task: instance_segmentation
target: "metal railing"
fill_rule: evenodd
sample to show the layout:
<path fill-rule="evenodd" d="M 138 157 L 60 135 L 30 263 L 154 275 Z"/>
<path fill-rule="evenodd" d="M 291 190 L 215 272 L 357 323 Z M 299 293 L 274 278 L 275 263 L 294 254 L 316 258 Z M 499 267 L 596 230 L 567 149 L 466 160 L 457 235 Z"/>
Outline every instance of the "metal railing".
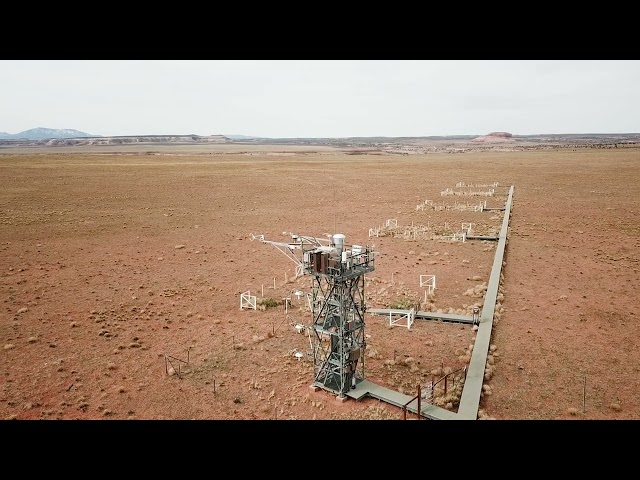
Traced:
<path fill-rule="evenodd" d="M 417 411 L 418 419 L 419 421 L 422 415 L 421 412 L 421 388 L 419 384 L 418 383 L 417 390 L 418 391 L 417 395 L 412 398 L 407 402 L 403 405 L 403 419 L 406 420 L 407 418 L 407 406 L 411 403 L 417 399 Z"/>

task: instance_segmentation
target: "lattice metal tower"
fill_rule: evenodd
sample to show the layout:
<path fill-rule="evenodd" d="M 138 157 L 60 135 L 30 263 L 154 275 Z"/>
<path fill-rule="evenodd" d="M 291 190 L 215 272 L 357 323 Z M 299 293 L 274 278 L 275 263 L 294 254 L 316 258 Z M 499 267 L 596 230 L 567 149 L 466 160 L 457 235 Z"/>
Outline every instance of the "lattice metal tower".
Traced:
<path fill-rule="evenodd" d="M 303 254 L 303 273 L 312 276 L 312 305 L 313 323 L 311 327 L 313 343 L 314 385 L 333 392 L 342 397 L 351 388 L 364 379 L 365 321 L 365 274 L 374 270 L 374 253 L 371 248 L 357 245 L 346 246 L 344 234 L 334 234 L 330 246 L 318 246 L 311 250 L 305 250 Z"/>
<path fill-rule="evenodd" d="M 293 242 L 278 242 L 266 240 L 263 235 L 252 235 L 251 238 L 274 246 L 296 263 L 296 276 L 302 274 L 312 276 L 311 308 L 313 317 L 312 325 L 308 327 L 311 331 L 314 372 L 313 385 L 335 393 L 341 397 L 351 388 L 364 379 L 364 352 L 366 345 L 364 329 L 365 299 L 365 274 L 374 270 L 374 251 L 370 246 L 346 245 L 344 234 L 334 234 L 330 240 L 307 236 L 291 234 Z M 302 261 L 293 251 L 302 249 Z"/>

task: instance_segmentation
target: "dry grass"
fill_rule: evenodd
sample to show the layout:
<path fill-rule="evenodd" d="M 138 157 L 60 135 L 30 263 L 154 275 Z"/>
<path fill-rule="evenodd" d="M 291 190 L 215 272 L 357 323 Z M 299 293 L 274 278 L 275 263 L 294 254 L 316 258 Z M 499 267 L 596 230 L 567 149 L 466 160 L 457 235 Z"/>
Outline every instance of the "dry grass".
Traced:
<path fill-rule="evenodd" d="M 282 307 L 239 311 L 239 293 L 279 281 L 266 297 L 283 298 L 309 286 L 304 278 L 293 281 L 293 264 L 271 246 L 249 241 L 249 233 L 261 233 L 280 241 L 284 231 L 318 235 L 338 229 L 350 241 L 376 244 L 376 270 L 367 279 L 368 305 L 381 308 L 406 297 L 419 300 L 425 310 L 469 314 L 473 305 L 482 304 L 496 243 L 448 243 L 367 237 L 368 228 L 394 217 L 404 226 L 426 220 L 441 226 L 448 212 L 416 212 L 414 204 L 464 180 L 497 181 L 515 186 L 514 208 L 485 378 L 479 418 L 555 418 L 583 400 L 583 371 L 587 371 L 585 418 L 637 418 L 640 407 L 632 392 L 639 391 L 633 295 L 638 289 L 637 238 L 619 225 L 633 225 L 640 197 L 638 150 L 503 152 L 411 156 L 318 154 L 203 154 L 186 151 L 164 155 L 120 155 L 106 154 L 0 155 L 0 222 L 6 234 L 0 246 L 1 343 L 0 373 L 7 383 L 0 409 L 1 418 L 129 418 L 135 412 L 135 418 L 182 418 L 272 418 L 275 404 L 285 418 L 332 418 L 385 415 L 365 403 L 334 404 L 330 395 L 318 391 L 305 403 L 313 366 L 290 357 L 291 350 L 308 351 L 308 338 L 283 325 L 290 325 Z M 417 384 L 427 381 L 435 365 L 454 369 L 470 360 L 475 330 L 464 326 L 417 320 L 412 328 L 388 328 L 384 318 L 367 315 L 367 375 L 372 381 L 413 394 Z M 191 346 L 191 372 L 180 378 L 166 374 L 163 354 Z M 466 220 L 489 232 L 500 220 L 498 213 L 479 220 L 464 214 L 450 217 L 452 227 Z M 420 274 L 437 274 L 438 287 L 426 303 L 417 281 Z M 288 310 L 292 322 L 308 323 L 310 319 L 302 304 Z M 456 410 L 456 387 L 437 401 Z M 276 391 L 265 414 L 257 393 Z M 246 387 L 254 376 L 261 389 Z M 388 407 L 389 418 L 398 418 L 398 411 Z"/>

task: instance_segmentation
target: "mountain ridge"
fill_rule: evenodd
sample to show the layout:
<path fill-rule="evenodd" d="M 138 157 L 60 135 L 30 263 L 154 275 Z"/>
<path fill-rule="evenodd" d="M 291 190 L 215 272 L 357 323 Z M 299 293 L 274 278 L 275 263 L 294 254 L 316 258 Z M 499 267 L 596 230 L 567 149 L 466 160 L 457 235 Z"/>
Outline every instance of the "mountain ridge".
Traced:
<path fill-rule="evenodd" d="M 628 134 L 551 134 L 519 135 L 501 131 L 496 131 L 483 135 L 452 135 L 391 137 L 387 136 L 334 138 L 328 137 L 305 137 L 271 138 L 237 134 L 231 135 L 129 135 L 107 136 L 95 135 L 73 129 L 55 129 L 38 127 L 15 134 L 0 132 L 0 147 L 47 146 L 102 146 L 135 144 L 144 145 L 175 144 L 190 145 L 215 144 L 259 145 L 280 145 L 329 146 L 338 148 L 359 149 L 374 149 L 405 154 L 425 151 L 452 150 L 459 151 L 473 149 L 495 149 L 514 148 L 519 145 L 538 146 L 548 145 L 583 146 L 609 145 L 614 147 L 640 143 L 640 134 L 636 133 Z"/>
<path fill-rule="evenodd" d="M 43 127 L 37 127 L 14 134 L 4 132 L 0 132 L 0 139 L 14 140 L 44 140 L 56 138 L 75 138 L 98 137 L 100 136 L 73 129 L 55 129 Z"/>

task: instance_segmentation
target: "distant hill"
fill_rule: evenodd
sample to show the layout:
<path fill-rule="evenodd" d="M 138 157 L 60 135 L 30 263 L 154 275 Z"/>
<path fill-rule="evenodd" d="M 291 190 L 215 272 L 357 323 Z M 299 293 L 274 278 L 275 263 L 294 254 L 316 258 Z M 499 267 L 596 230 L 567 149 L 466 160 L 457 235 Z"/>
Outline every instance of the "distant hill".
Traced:
<path fill-rule="evenodd" d="M 115 136 L 111 137 L 101 136 L 90 136 L 80 137 L 75 135 L 71 137 L 48 138 L 39 140 L 20 138 L 11 138 L 7 139 L 0 138 L 0 146 L 96 146 L 117 145 L 140 144 L 152 145 L 167 144 L 211 144 L 232 143 L 234 141 L 222 135 L 199 136 L 197 135 L 153 135 L 131 136 Z"/>
<path fill-rule="evenodd" d="M 207 136 L 191 135 L 143 135 L 139 136 L 123 136 L 103 137 L 81 138 L 64 138 L 52 139 L 36 142 L 40 145 L 64 146 L 101 145 L 116 145 L 139 144 L 157 145 L 160 144 L 211 144 L 232 143 L 233 141 L 225 136 L 221 135 L 211 135 Z"/>
<path fill-rule="evenodd" d="M 295 138 L 268 138 L 237 134 L 233 135 L 151 135 L 101 136 L 70 129 L 35 128 L 16 134 L 0 133 L 0 149 L 15 147 L 80 146 L 173 145 L 193 145 L 228 144 L 261 146 L 259 145 L 279 145 L 326 146 L 344 150 L 349 154 L 379 154 L 384 153 L 405 155 L 443 151 L 450 153 L 494 150 L 505 151 L 554 148 L 560 146 L 567 148 L 616 148 L 640 146 L 640 133 L 596 134 L 553 134 L 519 135 L 503 131 L 496 131 L 483 135 L 459 135 L 404 137 L 352 137 L 330 138 L 325 137 Z"/>
<path fill-rule="evenodd" d="M 506 132 L 492 132 L 486 135 L 477 137 L 472 140 L 473 143 L 491 143 L 510 142 L 514 142 L 513 134 Z"/>
<path fill-rule="evenodd" d="M 55 129 L 40 127 L 37 128 L 29 129 L 16 134 L 11 134 L 3 132 L 0 132 L 0 139 L 31 140 L 42 140 L 64 138 L 75 138 L 98 137 L 98 136 L 72 129 Z"/>
<path fill-rule="evenodd" d="M 144 144 L 198 144 L 233 143 L 232 139 L 222 135 L 214 135 L 202 136 L 193 134 L 187 135 L 142 135 L 120 136 L 99 136 L 71 129 L 34 128 L 17 134 L 8 134 L 0 131 L 0 146 L 74 146 L 109 145 Z"/>

